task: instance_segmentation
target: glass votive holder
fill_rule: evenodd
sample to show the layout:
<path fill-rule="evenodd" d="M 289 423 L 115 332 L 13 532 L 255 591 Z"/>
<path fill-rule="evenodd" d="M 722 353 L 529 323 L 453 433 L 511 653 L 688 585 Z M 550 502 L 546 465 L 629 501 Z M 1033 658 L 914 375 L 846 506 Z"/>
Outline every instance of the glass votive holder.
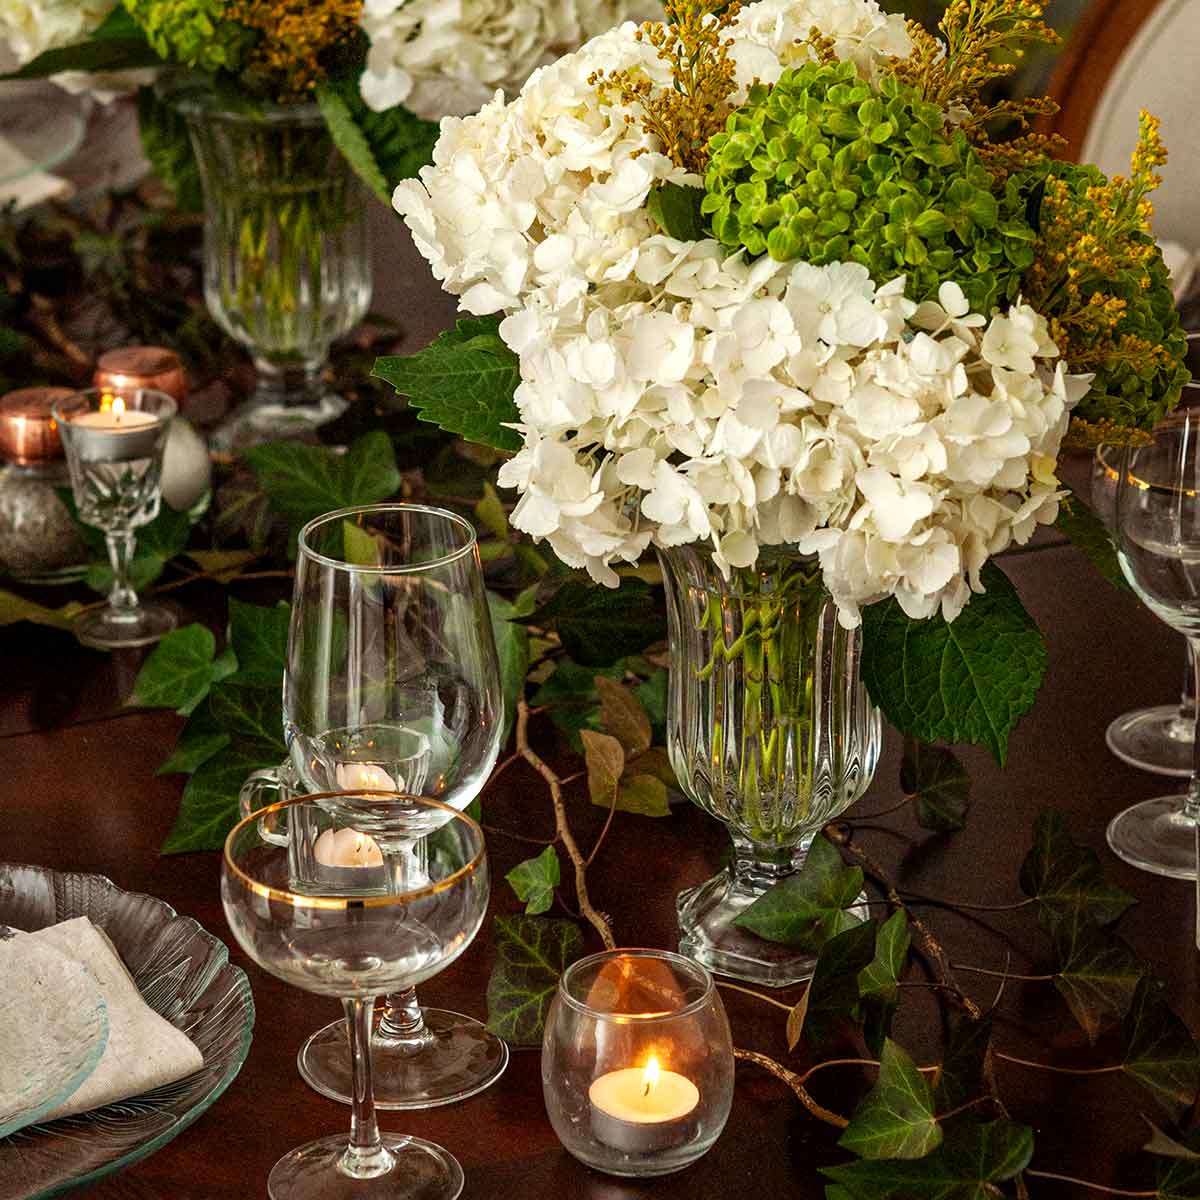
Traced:
<path fill-rule="evenodd" d="M 670 952 L 647 949 L 620 949 L 595 954 L 573 963 L 563 974 L 546 1020 L 541 1063 L 544 1098 L 551 1124 L 566 1149 L 586 1165 L 617 1176 L 646 1177 L 668 1174 L 689 1166 L 711 1148 L 724 1127 L 732 1104 L 734 1065 L 731 1035 L 722 1003 L 709 973 L 695 961 Z"/>

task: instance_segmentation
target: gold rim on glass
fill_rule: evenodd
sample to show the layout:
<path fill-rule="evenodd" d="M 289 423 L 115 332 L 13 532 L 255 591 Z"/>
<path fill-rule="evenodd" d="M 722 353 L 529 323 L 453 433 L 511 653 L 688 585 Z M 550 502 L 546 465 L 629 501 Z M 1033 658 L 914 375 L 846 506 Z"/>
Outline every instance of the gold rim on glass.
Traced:
<path fill-rule="evenodd" d="M 313 561 L 338 570 L 355 573 L 389 575 L 413 574 L 431 570 L 451 564 L 475 551 L 478 537 L 473 526 L 458 514 L 435 506 L 394 503 L 352 506 L 326 513 L 311 520 L 303 526 L 298 536 L 298 550 Z M 366 514 L 385 514 L 390 513 L 418 513 L 443 518 L 466 534 L 466 539 L 460 547 L 430 560 L 418 563 L 380 564 L 357 564 L 329 557 L 313 548 L 308 540 L 312 531 L 325 524 Z"/>
<path fill-rule="evenodd" d="M 483 830 L 470 816 L 442 802 L 429 797 L 361 789 L 348 791 L 314 793 L 275 803 L 253 813 L 238 822 L 226 837 L 223 850 L 224 863 L 229 873 L 247 890 L 266 899 L 280 902 L 299 909 L 344 910 L 379 908 L 413 901 L 447 891 L 480 869 L 485 859 Z M 253 878 L 233 861 L 232 848 L 235 840 L 244 829 L 278 812 L 304 803 L 362 797 L 377 797 L 395 801 L 411 801 L 435 810 L 444 810 L 451 818 L 463 821 L 479 835 L 479 849 L 472 859 L 446 878 L 398 895 L 345 896 L 305 895 L 265 884 Z"/>

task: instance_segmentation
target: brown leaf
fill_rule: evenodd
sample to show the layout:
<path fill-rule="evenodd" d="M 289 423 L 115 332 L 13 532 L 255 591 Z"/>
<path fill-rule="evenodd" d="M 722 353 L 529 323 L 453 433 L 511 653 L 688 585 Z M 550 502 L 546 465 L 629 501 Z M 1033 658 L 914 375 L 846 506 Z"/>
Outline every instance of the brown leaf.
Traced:
<path fill-rule="evenodd" d="M 583 729 L 581 736 L 584 746 L 588 778 L 589 794 L 593 803 L 607 807 L 611 804 L 614 790 L 624 771 L 625 765 L 625 753 L 620 742 L 610 735 Z"/>
<path fill-rule="evenodd" d="M 652 734 L 650 722 L 641 704 L 631 691 L 618 682 L 598 675 L 595 681 L 601 704 L 601 718 L 604 728 L 619 741 L 626 754 L 631 758 L 650 748 Z"/>
<path fill-rule="evenodd" d="M 616 806 L 619 810 L 651 817 L 667 817 L 670 812 L 666 785 L 659 779 L 647 774 L 630 775 L 622 780 Z"/>
<path fill-rule="evenodd" d="M 669 788 L 678 788 L 678 782 L 670 763 L 668 753 L 665 747 L 651 747 L 635 757 L 631 757 L 627 764 L 627 773 L 631 775 L 642 774 L 650 775 L 660 780 Z"/>
<path fill-rule="evenodd" d="M 801 1038 L 808 1005 L 809 991 L 806 987 L 805 993 L 789 1012 L 786 1024 L 786 1034 L 789 1051 L 794 1051 Z"/>

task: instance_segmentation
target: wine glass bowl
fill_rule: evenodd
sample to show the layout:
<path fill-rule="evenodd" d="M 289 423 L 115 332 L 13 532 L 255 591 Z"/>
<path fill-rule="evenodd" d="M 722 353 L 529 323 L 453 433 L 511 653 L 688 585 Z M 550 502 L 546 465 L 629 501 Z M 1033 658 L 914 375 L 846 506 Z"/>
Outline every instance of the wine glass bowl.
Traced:
<path fill-rule="evenodd" d="M 449 1152 L 422 1139 L 380 1133 L 376 1120 L 369 1044 L 375 995 L 421 983 L 451 964 L 469 945 L 486 913 L 489 885 L 482 831 L 466 814 L 424 797 L 347 792 L 299 796 L 243 818 L 226 839 L 221 882 L 222 905 L 235 939 L 258 966 L 295 988 L 343 1000 L 348 1028 L 354 1112 L 350 1135 L 323 1137 L 283 1156 L 272 1170 L 267 1187 L 273 1200 L 453 1200 L 464 1184 L 461 1168 Z M 312 835 L 329 823 L 352 828 L 368 814 L 372 830 L 414 851 L 395 860 L 389 854 L 382 874 L 375 868 L 330 868 L 322 875 L 320 864 L 297 879 L 296 860 L 312 856 Z M 285 827 L 284 845 L 266 832 Z"/>
<path fill-rule="evenodd" d="M 1118 558 L 1127 581 L 1153 614 L 1187 639 L 1194 669 L 1200 671 L 1200 447 L 1200 414 L 1181 413 L 1160 424 L 1148 445 L 1125 447 L 1115 492 L 1114 529 Z M 1143 870 L 1179 878 L 1196 877 L 1196 833 L 1200 812 L 1200 775 L 1196 770 L 1198 746 L 1193 738 L 1193 768 L 1187 793 L 1150 799 L 1122 811 L 1108 824 L 1108 844 L 1120 857 Z"/>
<path fill-rule="evenodd" d="M 300 533 L 284 689 L 284 736 L 289 749 L 288 772 L 303 790 L 378 789 L 430 796 L 462 810 L 479 794 L 498 757 L 503 727 L 503 703 L 496 652 L 474 530 L 470 523 L 447 511 L 419 505 L 381 504 L 335 511 L 311 521 Z M 411 989 L 389 997 L 372 1040 L 378 1107 L 401 1109 L 428 1107 L 464 1098 L 491 1084 L 507 1066 L 508 1048 L 479 1021 L 459 1013 L 420 1008 Z M 313 1035 L 299 1051 L 299 1070 L 319 1093 L 349 1103 L 352 1085 L 344 1023 L 338 1020 Z"/>

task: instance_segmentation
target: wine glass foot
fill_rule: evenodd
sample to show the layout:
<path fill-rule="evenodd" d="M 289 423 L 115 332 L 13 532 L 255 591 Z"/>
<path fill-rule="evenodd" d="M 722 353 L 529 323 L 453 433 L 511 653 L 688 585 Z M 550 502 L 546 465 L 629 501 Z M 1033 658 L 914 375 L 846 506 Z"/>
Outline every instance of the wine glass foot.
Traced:
<path fill-rule="evenodd" d="M 409 1043 L 390 1044 L 376 1035 L 371 1044 L 376 1109 L 403 1110 L 431 1108 L 466 1099 L 493 1084 L 507 1067 L 509 1052 L 506 1043 L 473 1018 L 443 1009 L 421 1008 L 428 1037 L 416 1049 Z M 341 1103 L 350 1104 L 352 1090 L 348 1032 L 344 1021 L 336 1021 L 315 1032 L 303 1045 L 298 1056 L 299 1073 L 314 1090 Z"/>
<path fill-rule="evenodd" d="M 1188 778 L 1192 772 L 1193 722 L 1180 716 L 1179 705 L 1163 705 L 1126 712 L 1111 722 L 1106 731 L 1106 742 L 1111 752 L 1121 760 L 1139 769 L 1174 777 Z"/>
<path fill-rule="evenodd" d="M 1106 834 L 1109 846 L 1123 860 L 1144 871 L 1175 878 L 1192 879 L 1196 878 L 1196 824 L 1183 814 L 1185 798 L 1182 794 L 1159 797 L 1134 805 L 1117 814 L 1108 825 Z"/>
<path fill-rule="evenodd" d="M 380 1136 L 393 1161 L 391 1167 L 380 1174 L 365 1178 L 352 1176 L 344 1172 L 340 1164 L 347 1147 L 346 1135 L 333 1135 L 306 1144 L 290 1152 L 275 1164 L 268 1179 L 268 1192 L 271 1200 L 455 1200 L 463 1190 L 464 1176 L 458 1161 L 440 1146 L 417 1138 L 385 1133 Z"/>
<path fill-rule="evenodd" d="M 738 887 L 726 869 L 697 887 L 685 890 L 677 897 L 677 911 L 680 929 L 679 952 L 699 962 L 713 972 L 762 986 L 783 987 L 810 979 L 817 965 L 815 956 L 760 937 L 736 925 L 736 919 L 762 892 Z M 861 920 L 867 919 L 866 895 L 861 894 L 847 912 Z"/>
<path fill-rule="evenodd" d="M 112 650 L 145 646 L 158 641 L 178 625 L 178 616 L 170 609 L 156 603 L 143 603 L 133 608 L 125 609 L 103 608 L 84 613 L 75 619 L 71 628 L 82 645 L 103 650 Z"/>
<path fill-rule="evenodd" d="M 346 399 L 332 393 L 326 392 L 303 403 L 282 402 L 275 399 L 268 401 L 256 396 L 232 412 L 208 437 L 210 448 L 223 453 L 246 449 L 271 441 L 302 437 L 342 415 L 348 406 Z"/>

